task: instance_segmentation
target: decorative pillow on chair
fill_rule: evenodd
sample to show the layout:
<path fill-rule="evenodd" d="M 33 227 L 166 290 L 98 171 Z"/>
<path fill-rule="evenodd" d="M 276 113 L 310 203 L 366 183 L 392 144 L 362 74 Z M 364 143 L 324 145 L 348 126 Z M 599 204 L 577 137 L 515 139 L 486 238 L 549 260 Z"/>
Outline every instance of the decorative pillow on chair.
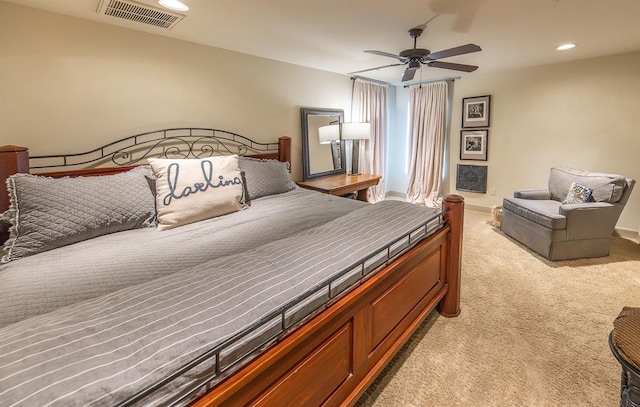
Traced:
<path fill-rule="evenodd" d="M 110 233 L 139 228 L 153 226 L 155 216 L 154 199 L 145 177 L 152 175 L 149 166 L 143 166 L 120 174 L 90 177 L 62 178 L 54 178 L 25 174 L 15 174 L 6 180 L 10 197 L 10 209 L 4 214 L 12 226 L 10 238 L 4 245 L 5 254 L 1 262 L 7 262 Z"/>
<path fill-rule="evenodd" d="M 158 225 L 158 230 L 164 230 L 237 211 L 248 207 L 246 201 L 245 190 L 238 164 L 238 155 L 196 159 L 162 159 L 152 158 L 148 159 L 156 178 L 156 202 Z"/>
<path fill-rule="evenodd" d="M 239 167 L 241 171 L 245 173 L 246 185 L 249 200 L 255 199 L 265 196 L 279 194 L 293 190 L 296 186 L 291 177 L 288 163 L 275 160 L 266 160 L 247 157 L 239 157 Z"/>
<path fill-rule="evenodd" d="M 574 182 L 572 183 L 569 191 L 566 197 L 562 202 L 562 204 L 566 204 L 583 203 L 592 201 L 592 197 L 593 189 L 579 184 Z"/>

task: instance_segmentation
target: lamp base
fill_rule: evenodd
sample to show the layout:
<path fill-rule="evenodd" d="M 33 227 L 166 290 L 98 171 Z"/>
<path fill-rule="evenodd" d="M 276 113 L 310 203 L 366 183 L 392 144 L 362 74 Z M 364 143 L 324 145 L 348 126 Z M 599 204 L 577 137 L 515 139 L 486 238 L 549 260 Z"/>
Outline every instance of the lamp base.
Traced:
<path fill-rule="evenodd" d="M 359 170 L 359 149 L 360 141 L 356 139 L 355 139 L 351 141 L 353 142 L 352 147 L 351 170 L 351 174 L 350 175 L 354 176 L 359 175 L 361 174 Z"/>

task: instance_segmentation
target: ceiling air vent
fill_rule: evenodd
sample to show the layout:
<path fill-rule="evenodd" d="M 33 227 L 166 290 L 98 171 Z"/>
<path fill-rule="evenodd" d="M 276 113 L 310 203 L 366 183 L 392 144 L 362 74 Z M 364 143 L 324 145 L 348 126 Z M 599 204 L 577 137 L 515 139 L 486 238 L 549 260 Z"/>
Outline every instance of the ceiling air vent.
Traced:
<path fill-rule="evenodd" d="M 171 29 L 186 16 L 184 15 L 147 5 L 128 0 L 102 0 L 98 9 L 98 14 L 110 16 L 167 29 Z"/>

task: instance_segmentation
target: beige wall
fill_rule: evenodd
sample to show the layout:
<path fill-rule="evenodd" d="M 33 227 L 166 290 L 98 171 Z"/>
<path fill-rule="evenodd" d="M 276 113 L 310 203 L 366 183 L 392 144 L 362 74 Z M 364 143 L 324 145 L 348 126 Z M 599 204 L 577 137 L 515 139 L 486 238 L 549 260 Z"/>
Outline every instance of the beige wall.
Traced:
<path fill-rule="evenodd" d="M 488 188 L 496 188 L 496 195 L 456 192 L 465 197 L 467 204 L 485 207 L 500 205 L 503 196 L 510 196 L 515 189 L 546 187 L 550 166 L 567 166 L 595 171 L 617 173 L 640 181 L 640 71 L 640 52 L 636 52 L 575 62 L 543 66 L 494 74 L 473 74 L 455 82 L 452 117 L 449 190 L 455 193 L 455 172 L 457 163 L 488 165 Z M 462 97 L 491 95 L 491 116 L 487 161 L 459 161 L 459 147 Z M 637 231 L 640 224 L 640 185 L 636 185 L 629 202 L 625 208 L 618 223 L 619 228 Z"/>
<path fill-rule="evenodd" d="M 283 135 L 293 137 L 292 164 L 294 180 L 302 179 L 300 124 L 300 106 L 347 109 L 350 103 L 351 81 L 345 76 L 255 57 L 14 5 L 0 1 L 0 145 L 11 144 L 29 146 L 33 155 L 84 151 L 112 140 L 145 131 L 178 126 L 195 126 L 212 127 L 232 131 L 260 141 L 272 141 Z"/>

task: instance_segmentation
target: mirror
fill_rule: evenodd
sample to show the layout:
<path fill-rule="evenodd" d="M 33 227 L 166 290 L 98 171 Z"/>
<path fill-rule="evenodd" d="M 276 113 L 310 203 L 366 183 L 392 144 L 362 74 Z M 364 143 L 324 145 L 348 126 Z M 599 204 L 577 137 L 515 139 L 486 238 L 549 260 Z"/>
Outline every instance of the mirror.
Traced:
<path fill-rule="evenodd" d="M 303 176 L 305 181 L 312 179 L 346 172 L 344 148 L 344 142 L 339 140 L 339 126 L 343 121 L 345 112 L 341 109 L 327 109 L 301 108 L 301 125 L 303 160 Z"/>

